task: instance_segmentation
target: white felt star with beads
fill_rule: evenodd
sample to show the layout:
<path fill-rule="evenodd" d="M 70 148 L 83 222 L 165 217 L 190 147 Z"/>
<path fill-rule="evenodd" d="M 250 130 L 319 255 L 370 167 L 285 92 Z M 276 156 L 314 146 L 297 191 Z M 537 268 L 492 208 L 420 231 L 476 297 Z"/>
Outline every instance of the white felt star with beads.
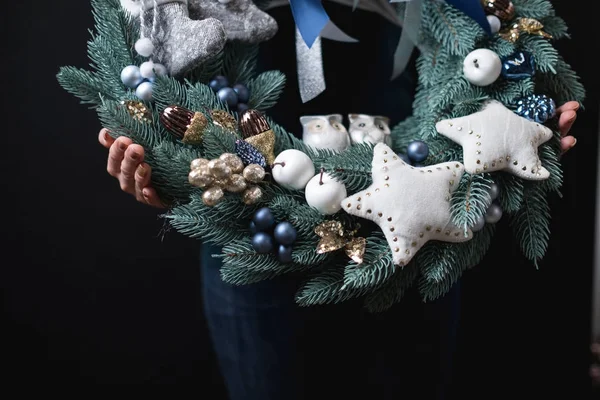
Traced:
<path fill-rule="evenodd" d="M 553 132 L 547 127 L 517 115 L 498 101 L 489 101 L 480 111 L 467 116 L 453 119 L 442 120 L 435 125 L 437 131 L 463 147 L 463 158 L 466 171 L 472 174 L 505 170 L 526 180 L 541 180 L 549 178 L 549 171 L 543 167 L 538 155 L 538 147 L 552 138 Z"/>
<path fill-rule="evenodd" d="M 463 242 L 472 239 L 472 232 L 459 229 L 451 222 L 451 196 L 456 189 L 464 172 L 464 166 L 456 161 L 418 168 L 405 163 L 385 144 L 380 143 L 375 146 L 372 164 L 372 186 L 342 201 L 342 208 L 349 214 L 373 221 L 380 226 L 390 246 L 395 264 L 405 266 L 430 239 L 448 242 Z"/>

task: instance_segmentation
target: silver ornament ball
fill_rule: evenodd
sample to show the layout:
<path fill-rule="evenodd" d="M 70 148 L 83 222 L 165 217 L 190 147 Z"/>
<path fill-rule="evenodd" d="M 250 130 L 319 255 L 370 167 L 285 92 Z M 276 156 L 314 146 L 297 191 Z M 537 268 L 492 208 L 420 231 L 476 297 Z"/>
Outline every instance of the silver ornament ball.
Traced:
<path fill-rule="evenodd" d="M 143 82 L 137 87 L 136 91 L 136 95 L 139 99 L 144 101 L 148 101 L 152 100 L 153 92 L 153 86 L 151 82 Z"/>
<path fill-rule="evenodd" d="M 156 77 L 156 75 L 154 71 L 154 67 L 155 65 L 152 61 L 148 61 L 143 63 L 140 65 L 140 73 L 143 78 L 148 79 L 152 79 Z"/>
<path fill-rule="evenodd" d="M 486 17 L 490 26 L 492 34 L 493 33 L 494 34 L 498 33 L 501 29 L 502 23 L 500 19 L 497 16 L 493 15 L 489 15 Z"/>
<path fill-rule="evenodd" d="M 143 82 L 143 77 L 141 76 L 140 67 L 133 65 L 129 65 L 122 70 L 121 75 L 121 80 L 124 85 L 132 89 L 136 88 L 137 86 Z"/>
<path fill-rule="evenodd" d="M 502 209 L 499 205 L 494 203 L 494 204 L 490 205 L 486 213 L 485 218 L 486 223 L 493 224 L 497 223 L 502 217 L 503 213 Z"/>
<path fill-rule="evenodd" d="M 500 193 L 500 191 L 499 187 L 496 183 L 492 183 L 490 187 L 489 194 L 492 201 L 496 200 L 498 197 Z"/>
<path fill-rule="evenodd" d="M 484 216 L 480 216 L 475 222 L 475 223 L 472 227 L 471 225 L 471 229 L 473 232 L 477 232 L 481 230 L 482 230 L 485 225 L 485 218 Z"/>

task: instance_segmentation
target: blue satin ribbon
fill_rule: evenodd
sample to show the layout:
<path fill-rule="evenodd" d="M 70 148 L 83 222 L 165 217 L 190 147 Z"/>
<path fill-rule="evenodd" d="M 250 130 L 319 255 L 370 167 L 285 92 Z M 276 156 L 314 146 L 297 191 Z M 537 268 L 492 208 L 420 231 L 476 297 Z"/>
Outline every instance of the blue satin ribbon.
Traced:
<path fill-rule="evenodd" d="M 297 27 L 306 45 L 311 48 L 315 41 L 321 34 L 321 32 L 325 27 L 329 23 L 330 19 L 322 4 L 322 0 L 289 0 L 293 16 Z"/>

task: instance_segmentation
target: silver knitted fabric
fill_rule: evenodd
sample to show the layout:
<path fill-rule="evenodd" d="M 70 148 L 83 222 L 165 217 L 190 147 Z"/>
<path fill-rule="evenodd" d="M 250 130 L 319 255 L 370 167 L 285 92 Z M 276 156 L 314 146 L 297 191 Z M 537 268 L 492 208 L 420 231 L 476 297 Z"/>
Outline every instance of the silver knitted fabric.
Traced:
<path fill-rule="evenodd" d="M 278 26 L 274 18 L 265 12 L 261 10 L 250 0 L 232 0 L 228 3 L 224 4 L 216 0 L 188 0 L 188 5 L 191 18 L 194 19 L 215 18 L 222 22 L 227 35 L 227 40 L 237 40 L 249 43 L 258 43 L 266 41 L 272 38 L 277 32 Z"/>
<path fill-rule="evenodd" d="M 171 76 L 177 76 L 195 68 L 222 50 L 227 40 L 223 25 L 218 19 L 208 18 L 201 20 L 193 20 L 189 18 L 188 6 L 181 2 L 170 2 L 158 6 L 157 13 L 152 9 L 144 12 L 144 19 L 143 36 L 152 39 L 154 47 L 153 59 L 166 67 Z M 154 21 L 156 15 L 156 25 Z"/>

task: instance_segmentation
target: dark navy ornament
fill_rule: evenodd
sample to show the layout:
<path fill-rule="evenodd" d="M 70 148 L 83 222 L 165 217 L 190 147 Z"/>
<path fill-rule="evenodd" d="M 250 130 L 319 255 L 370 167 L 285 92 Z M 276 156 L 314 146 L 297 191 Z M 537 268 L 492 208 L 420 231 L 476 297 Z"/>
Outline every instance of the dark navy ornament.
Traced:
<path fill-rule="evenodd" d="M 521 99 L 517 103 L 517 107 L 516 114 L 517 114 L 529 120 L 542 124 L 556 115 L 556 105 L 554 100 L 545 95 L 536 95 L 534 94 Z"/>
<path fill-rule="evenodd" d="M 215 76 L 209 83 L 209 85 L 214 92 L 218 92 L 220 90 L 229 86 L 229 82 L 225 76 L 218 75 L 220 76 Z"/>
<path fill-rule="evenodd" d="M 512 54 L 509 56 L 502 59 L 502 74 L 505 79 L 512 80 L 520 80 L 533 77 L 535 74 L 535 61 L 532 55 L 527 52 L 521 51 Z"/>
<path fill-rule="evenodd" d="M 407 150 L 407 155 L 410 160 L 414 163 L 421 163 L 427 158 L 429 154 L 429 150 L 428 145 L 424 142 L 419 140 L 415 140 L 408 145 Z"/>
<path fill-rule="evenodd" d="M 297 231 L 291 223 L 287 222 L 282 222 L 277 224 L 274 231 L 274 237 L 277 243 L 288 246 L 293 244 L 296 240 L 297 236 Z"/>
<path fill-rule="evenodd" d="M 275 219 L 270 209 L 265 207 L 260 209 L 256 212 L 254 216 L 253 221 L 258 232 L 267 232 L 271 230 L 275 224 Z"/>
<path fill-rule="evenodd" d="M 236 140 L 236 153 L 242 160 L 245 165 L 255 164 L 259 165 L 264 168 L 267 168 L 267 163 L 265 157 L 253 146 L 249 143 L 245 141 L 241 140 Z"/>
<path fill-rule="evenodd" d="M 293 257 L 292 256 L 293 250 L 292 246 L 280 245 L 279 244 L 277 254 L 278 260 L 282 263 L 289 263 L 293 261 Z"/>
<path fill-rule="evenodd" d="M 272 238 L 268 233 L 259 232 L 253 236 L 252 241 L 252 245 L 254 249 L 257 253 L 264 254 L 271 253 L 274 249 L 274 243 Z"/>

